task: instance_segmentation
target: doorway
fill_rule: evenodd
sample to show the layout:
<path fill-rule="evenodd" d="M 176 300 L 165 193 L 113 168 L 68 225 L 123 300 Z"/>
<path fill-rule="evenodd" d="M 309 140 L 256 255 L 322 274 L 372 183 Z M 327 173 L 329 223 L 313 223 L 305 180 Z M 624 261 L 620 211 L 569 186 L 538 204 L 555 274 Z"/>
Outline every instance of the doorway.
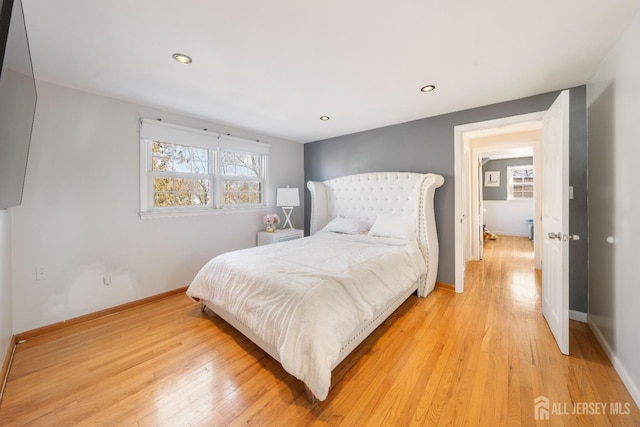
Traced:
<path fill-rule="evenodd" d="M 569 354 L 569 241 L 580 237 L 569 234 L 569 200 L 572 196 L 569 185 L 569 157 L 570 99 L 569 90 L 564 90 L 557 97 L 547 111 L 458 126 L 454 127 L 455 181 L 455 292 L 463 292 L 466 264 L 470 254 L 479 216 L 479 204 L 472 199 L 478 195 L 473 183 L 479 176 L 470 172 L 477 163 L 477 155 L 473 155 L 472 137 L 485 134 L 496 135 L 518 131 L 542 128 L 541 143 L 535 144 L 534 169 L 537 180 L 535 193 L 534 238 L 534 251 L 541 266 L 542 260 L 541 251 L 546 262 L 543 270 L 542 303 L 542 312 L 563 354 Z"/>
<path fill-rule="evenodd" d="M 470 207 L 470 214 L 473 218 L 471 228 L 477 236 L 471 246 L 469 260 L 482 260 L 485 237 L 485 224 L 487 233 L 504 235 L 528 237 L 535 243 L 530 235 L 529 222 L 534 230 L 535 204 L 534 193 L 537 187 L 533 181 L 535 177 L 534 162 L 536 148 L 540 146 L 543 134 L 540 129 L 531 130 L 469 139 L 472 150 L 472 168 L 470 172 L 476 179 L 472 181 Z M 538 256 L 536 268 L 541 269 L 540 260 Z"/>
<path fill-rule="evenodd" d="M 483 182 L 481 175 L 482 158 L 488 154 L 502 152 L 522 152 L 529 149 L 532 154 L 534 174 L 536 178 L 533 218 L 534 242 L 534 263 L 536 269 L 541 269 L 542 251 L 540 243 L 541 228 L 539 224 L 541 213 L 541 140 L 544 112 L 534 113 L 469 124 L 455 127 L 455 173 L 456 215 L 455 288 L 456 292 L 464 292 L 464 274 L 467 260 L 480 260 L 482 253 L 482 207 L 481 193 Z"/>

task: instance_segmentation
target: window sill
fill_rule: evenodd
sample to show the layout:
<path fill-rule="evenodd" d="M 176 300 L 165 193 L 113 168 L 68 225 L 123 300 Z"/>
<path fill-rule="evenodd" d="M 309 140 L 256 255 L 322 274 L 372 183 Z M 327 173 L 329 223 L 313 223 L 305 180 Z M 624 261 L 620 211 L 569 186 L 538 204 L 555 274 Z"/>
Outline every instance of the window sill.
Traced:
<path fill-rule="evenodd" d="M 141 219 L 152 219 L 173 218 L 186 217 L 210 215 L 220 215 L 233 214 L 245 212 L 256 212 L 265 213 L 269 211 L 270 207 L 266 206 L 255 206 L 251 207 L 223 208 L 213 209 L 191 210 L 186 211 L 178 210 L 148 211 L 140 212 L 139 213 Z"/>

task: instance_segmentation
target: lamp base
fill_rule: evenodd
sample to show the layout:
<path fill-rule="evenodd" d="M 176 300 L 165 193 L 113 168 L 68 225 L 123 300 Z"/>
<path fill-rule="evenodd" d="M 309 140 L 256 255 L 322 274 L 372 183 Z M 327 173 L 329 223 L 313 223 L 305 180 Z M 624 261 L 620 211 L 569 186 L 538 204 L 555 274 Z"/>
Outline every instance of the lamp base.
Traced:
<path fill-rule="evenodd" d="M 293 226 L 292 226 L 290 217 L 292 213 L 293 209 L 293 207 L 282 207 L 285 217 L 285 221 L 282 227 L 282 229 L 283 229 L 287 228 L 287 224 L 289 225 L 288 229 L 293 229 Z"/>

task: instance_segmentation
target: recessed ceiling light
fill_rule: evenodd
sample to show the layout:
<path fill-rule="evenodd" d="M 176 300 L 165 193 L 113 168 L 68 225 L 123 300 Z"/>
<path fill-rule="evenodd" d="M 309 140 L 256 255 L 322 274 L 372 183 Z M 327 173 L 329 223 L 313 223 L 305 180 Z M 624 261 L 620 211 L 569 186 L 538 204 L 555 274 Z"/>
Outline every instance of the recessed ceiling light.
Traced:
<path fill-rule="evenodd" d="M 327 121 L 331 118 L 328 116 L 320 116 L 320 120 L 325 121 Z"/>
<path fill-rule="evenodd" d="M 431 91 L 435 90 L 436 86 L 434 85 L 426 85 L 428 86 L 424 86 L 419 90 L 422 92 L 431 92 Z"/>
<path fill-rule="evenodd" d="M 173 59 L 182 64 L 189 64 L 192 62 L 192 58 L 189 56 L 185 54 L 180 53 L 176 53 L 172 55 Z"/>

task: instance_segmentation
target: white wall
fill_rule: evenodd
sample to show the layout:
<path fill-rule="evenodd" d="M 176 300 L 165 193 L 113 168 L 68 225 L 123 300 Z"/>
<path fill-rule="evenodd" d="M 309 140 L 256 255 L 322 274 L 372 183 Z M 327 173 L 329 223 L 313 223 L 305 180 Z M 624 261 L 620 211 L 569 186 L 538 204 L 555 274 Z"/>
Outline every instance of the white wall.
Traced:
<path fill-rule="evenodd" d="M 3 360 L 8 348 L 12 343 L 11 339 L 13 334 L 12 311 L 11 254 L 11 209 L 0 210 L 0 361 Z"/>
<path fill-rule="evenodd" d="M 496 234 L 515 236 L 528 236 L 528 229 L 527 220 L 534 219 L 534 207 L 533 200 L 483 200 L 483 207 L 485 210 L 483 214 L 483 222 L 486 226 L 488 230 Z"/>
<path fill-rule="evenodd" d="M 640 145 L 638 141 L 638 115 L 640 111 L 640 13 L 612 50 L 588 85 L 589 165 L 589 321 L 637 404 L 640 404 L 640 338 L 638 330 L 640 323 L 640 281 L 638 277 L 638 244 L 640 240 L 640 200 L 638 188 L 638 160 L 640 156 Z M 606 241 L 608 236 L 614 237 L 613 246 Z"/>
<path fill-rule="evenodd" d="M 139 117 L 161 118 L 166 122 L 231 133 L 237 136 L 261 140 L 271 144 L 268 200 L 274 201 L 276 186 L 292 185 L 304 189 L 303 145 L 251 133 L 47 83 L 38 82 L 38 102 L 22 206 L 13 211 L 13 316 L 14 332 L 21 332 L 187 285 L 205 262 L 223 252 L 255 245 L 257 231 L 263 228 L 261 221 L 264 210 L 258 211 L 164 219 L 139 219 Z M 294 211 L 294 226 L 303 227 L 302 207 Z M 36 281 L 35 267 L 44 267 L 48 279 Z M 112 285 L 105 288 L 101 279 L 104 273 L 112 274 Z"/>

